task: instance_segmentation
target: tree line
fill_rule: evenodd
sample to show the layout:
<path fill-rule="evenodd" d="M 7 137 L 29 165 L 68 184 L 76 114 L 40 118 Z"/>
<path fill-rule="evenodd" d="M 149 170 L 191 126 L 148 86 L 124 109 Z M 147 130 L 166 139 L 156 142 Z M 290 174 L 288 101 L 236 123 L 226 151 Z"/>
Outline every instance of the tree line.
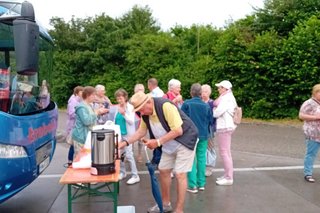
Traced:
<path fill-rule="evenodd" d="M 53 29 L 49 31 L 55 42 L 54 63 L 54 70 L 51 88 L 54 100 L 61 106 L 65 106 L 74 87 L 78 85 L 91 85 L 102 84 L 106 86 L 108 96 L 114 101 L 114 93 L 118 88 L 123 88 L 132 94 L 135 83 L 146 83 L 149 78 L 154 77 L 159 80 L 159 86 L 166 92 L 168 81 L 173 78 L 179 79 L 182 83 L 182 94 L 185 99 L 190 97 L 189 91 L 191 84 L 197 82 L 211 85 L 213 89 L 212 98 L 216 98 L 218 94 L 213 84 L 226 79 L 232 81 L 234 93 L 239 105 L 243 107 L 245 117 L 265 119 L 280 118 L 296 118 L 301 105 L 311 94 L 311 89 L 314 84 L 319 83 L 320 69 L 320 11 L 320 0 L 265 0 L 263 8 L 255 8 L 254 13 L 236 21 L 231 20 L 222 28 L 217 28 L 210 25 L 195 25 L 188 27 L 177 25 L 166 31 L 161 30 L 160 26 L 152 15 L 150 8 L 135 6 L 120 18 L 112 18 L 104 14 L 82 19 L 74 17 L 68 23 L 58 17 L 52 17 L 51 22 Z"/>

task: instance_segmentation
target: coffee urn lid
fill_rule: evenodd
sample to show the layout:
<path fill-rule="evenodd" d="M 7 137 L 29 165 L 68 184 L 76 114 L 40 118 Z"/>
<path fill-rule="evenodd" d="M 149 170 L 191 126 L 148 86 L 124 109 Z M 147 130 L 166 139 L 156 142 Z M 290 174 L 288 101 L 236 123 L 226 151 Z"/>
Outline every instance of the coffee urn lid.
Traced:
<path fill-rule="evenodd" d="M 93 135 L 95 133 L 105 133 L 103 134 L 108 133 L 114 133 L 115 131 L 111 129 L 101 129 L 97 130 L 92 130 Z"/>

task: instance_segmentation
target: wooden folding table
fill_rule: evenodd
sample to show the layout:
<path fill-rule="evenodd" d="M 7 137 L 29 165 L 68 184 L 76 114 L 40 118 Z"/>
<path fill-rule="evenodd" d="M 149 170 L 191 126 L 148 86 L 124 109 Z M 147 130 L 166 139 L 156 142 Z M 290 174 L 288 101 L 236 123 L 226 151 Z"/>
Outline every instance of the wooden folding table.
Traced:
<path fill-rule="evenodd" d="M 117 213 L 117 207 L 119 188 L 120 161 L 121 160 L 116 160 L 115 165 L 116 165 L 116 169 L 115 173 L 107 175 L 91 175 L 90 169 L 78 169 L 68 168 L 60 180 L 60 184 L 67 184 L 68 190 L 68 213 L 72 213 L 72 202 L 78 198 L 85 196 L 102 196 L 108 198 L 112 200 L 114 204 L 114 213 Z M 93 183 L 99 183 L 97 184 L 91 184 Z"/>

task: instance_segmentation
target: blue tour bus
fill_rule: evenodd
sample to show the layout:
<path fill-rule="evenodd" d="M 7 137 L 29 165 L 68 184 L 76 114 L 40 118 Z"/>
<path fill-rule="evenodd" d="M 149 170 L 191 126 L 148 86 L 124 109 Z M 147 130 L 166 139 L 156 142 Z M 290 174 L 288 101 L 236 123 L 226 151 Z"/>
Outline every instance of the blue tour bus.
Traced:
<path fill-rule="evenodd" d="M 0 0 L 0 129 L 0 204 L 23 189 L 36 179 L 47 167 L 52 160 L 56 145 L 56 136 L 58 113 L 57 105 L 50 98 L 50 80 L 52 71 L 53 45 L 53 41 L 45 29 L 36 23 L 32 3 L 13 0 Z"/>

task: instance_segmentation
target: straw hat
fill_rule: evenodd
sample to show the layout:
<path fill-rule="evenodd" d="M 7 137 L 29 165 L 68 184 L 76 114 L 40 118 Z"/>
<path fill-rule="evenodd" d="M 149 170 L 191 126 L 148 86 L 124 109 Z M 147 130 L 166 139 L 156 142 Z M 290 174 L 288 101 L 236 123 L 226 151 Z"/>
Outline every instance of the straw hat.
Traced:
<path fill-rule="evenodd" d="M 152 98 L 150 94 L 146 94 L 140 91 L 136 93 L 131 97 L 131 98 L 129 102 L 133 105 L 134 109 L 134 111 L 138 111 Z"/>

